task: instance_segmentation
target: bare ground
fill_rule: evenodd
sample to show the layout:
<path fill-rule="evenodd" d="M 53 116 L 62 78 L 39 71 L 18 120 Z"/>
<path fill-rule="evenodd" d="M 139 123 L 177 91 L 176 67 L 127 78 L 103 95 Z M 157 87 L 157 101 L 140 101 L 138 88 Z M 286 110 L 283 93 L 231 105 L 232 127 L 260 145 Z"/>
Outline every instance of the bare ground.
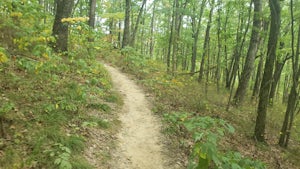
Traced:
<path fill-rule="evenodd" d="M 106 69 L 110 72 L 115 89 L 123 95 L 124 104 L 122 110 L 122 112 L 119 117 L 122 126 L 120 131 L 117 135 L 117 145 L 116 149 L 113 153 L 111 163 L 111 169 L 156 169 L 181 168 L 178 164 L 174 163 L 170 165 L 170 161 L 162 142 L 163 141 L 163 137 L 160 131 L 161 129 L 160 119 L 151 113 L 151 106 L 142 89 L 126 76 L 116 69 L 108 65 L 105 65 Z"/>

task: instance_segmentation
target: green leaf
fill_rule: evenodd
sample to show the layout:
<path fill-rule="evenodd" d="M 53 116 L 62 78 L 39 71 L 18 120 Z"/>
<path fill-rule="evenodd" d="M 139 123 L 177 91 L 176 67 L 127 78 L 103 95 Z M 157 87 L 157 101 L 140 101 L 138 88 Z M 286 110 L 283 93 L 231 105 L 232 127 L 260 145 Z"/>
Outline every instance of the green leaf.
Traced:
<path fill-rule="evenodd" d="M 61 163 L 62 159 L 61 158 L 57 158 L 56 160 L 55 158 L 54 164 L 59 165 Z"/>
<path fill-rule="evenodd" d="M 13 109 L 15 107 L 13 103 L 9 102 L 7 102 L 3 104 L 0 108 L 0 116 L 1 116 L 6 113 Z"/>
<path fill-rule="evenodd" d="M 203 137 L 204 133 L 200 133 L 196 132 L 194 134 L 194 140 L 195 142 L 200 141 Z"/>
<path fill-rule="evenodd" d="M 70 162 L 65 160 L 62 160 L 59 166 L 60 169 L 72 169 L 72 166 Z"/>
<path fill-rule="evenodd" d="M 209 160 L 206 155 L 207 154 L 201 153 L 199 154 L 199 158 L 198 167 L 197 165 L 196 169 L 208 169 L 209 167 Z"/>
<path fill-rule="evenodd" d="M 225 126 L 227 126 L 227 130 L 231 133 L 234 133 L 235 131 L 234 127 L 228 124 Z"/>
<path fill-rule="evenodd" d="M 238 164 L 234 163 L 231 164 L 231 169 L 242 169 Z"/>

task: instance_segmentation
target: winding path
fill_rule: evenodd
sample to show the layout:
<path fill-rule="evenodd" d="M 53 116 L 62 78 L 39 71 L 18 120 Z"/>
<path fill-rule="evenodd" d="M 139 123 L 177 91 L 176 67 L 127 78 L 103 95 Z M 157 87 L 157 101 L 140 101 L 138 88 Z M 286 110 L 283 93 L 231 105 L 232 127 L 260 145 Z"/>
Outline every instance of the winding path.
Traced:
<path fill-rule="evenodd" d="M 117 137 L 119 145 L 118 146 L 115 153 L 113 155 L 112 164 L 112 169 L 165 169 L 164 165 L 165 161 L 165 157 L 162 152 L 162 147 L 161 140 L 162 136 L 160 132 L 161 125 L 159 120 L 152 113 L 150 109 L 150 105 L 145 96 L 144 92 L 131 80 L 126 76 L 116 69 L 106 64 L 105 66 L 109 72 L 110 72 L 115 89 L 119 91 L 123 96 L 124 101 L 123 110 L 119 118 L 122 124 L 122 128 L 120 132 Z"/>

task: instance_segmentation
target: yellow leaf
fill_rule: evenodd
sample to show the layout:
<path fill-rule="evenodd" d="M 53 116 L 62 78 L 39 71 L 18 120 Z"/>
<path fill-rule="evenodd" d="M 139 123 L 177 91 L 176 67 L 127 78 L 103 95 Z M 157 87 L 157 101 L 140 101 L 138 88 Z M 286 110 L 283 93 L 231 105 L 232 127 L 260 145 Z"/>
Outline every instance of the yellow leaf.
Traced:
<path fill-rule="evenodd" d="M 199 153 L 199 157 L 203 159 L 206 159 L 207 158 L 207 154 L 205 153 Z"/>
<path fill-rule="evenodd" d="M 8 59 L 6 55 L 0 51 L 0 63 L 3 63 L 8 61 Z"/>
<path fill-rule="evenodd" d="M 75 29 L 80 30 L 82 30 L 82 28 L 83 27 L 79 26 Z"/>
<path fill-rule="evenodd" d="M 12 17 L 21 17 L 23 14 L 20 12 L 13 12 L 9 15 Z"/>

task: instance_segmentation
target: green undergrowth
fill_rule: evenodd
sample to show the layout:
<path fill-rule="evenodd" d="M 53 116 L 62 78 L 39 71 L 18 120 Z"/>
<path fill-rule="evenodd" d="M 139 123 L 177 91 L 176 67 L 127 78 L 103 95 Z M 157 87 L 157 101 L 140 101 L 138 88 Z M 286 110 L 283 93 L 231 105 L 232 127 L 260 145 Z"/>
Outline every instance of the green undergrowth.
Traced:
<path fill-rule="evenodd" d="M 178 73 L 172 75 L 166 72 L 166 67 L 160 62 L 137 53 L 133 48 L 123 48 L 119 54 L 117 50 L 111 49 L 113 55 L 107 54 L 100 55 L 107 61 L 112 63 L 126 72 L 133 74 L 137 77 L 139 83 L 145 87 L 150 93 L 154 94 L 155 104 L 153 111 L 162 116 L 167 126 L 164 131 L 169 137 L 178 141 L 177 145 L 189 156 L 189 163 L 187 167 L 190 169 L 206 169 L 210 168 L 239 169 L 251 169 L 253 168 L 262 169 L 266 167 L 262 162 L 248 158 L 233 150 L 230 150 L 220 144 L 225 137 L 230 137 L 234 131 L 234 127 L 222 118 L 219 107 L 226 104 L 227 91 L 222 91 L 218 94 L 206 96 L 206 92 L 211 92 L 212 87 L 206 88 L 201 84 L 197 83 L 195 77 L 191 76 L 184 72 Z"/>
<path fill-rule="evenodd" d="M 5 63 L 0 63 L 0 168 L 7 169 L 29 168 L 66 169 L 87 169 L 93 167 L 83 158 L 83 153 L 88 135 L 86 132 L 89 127 L 96 127 L 104 130 L 111 128 L 111 121 L 101 117 L 101 114 L 111 114 L 111 108 L 108 103 L 118 101 L 118 97 L 110 91 L 111 87 L 111 83 L 110 78 L 103 66 L 92 57 L 87 58 L 74 54 L 67 56 L 51 53 L 46 57 L 8 56 Z M 93 111 L 99 112 L 97 116 L 90 114 Z"/>

